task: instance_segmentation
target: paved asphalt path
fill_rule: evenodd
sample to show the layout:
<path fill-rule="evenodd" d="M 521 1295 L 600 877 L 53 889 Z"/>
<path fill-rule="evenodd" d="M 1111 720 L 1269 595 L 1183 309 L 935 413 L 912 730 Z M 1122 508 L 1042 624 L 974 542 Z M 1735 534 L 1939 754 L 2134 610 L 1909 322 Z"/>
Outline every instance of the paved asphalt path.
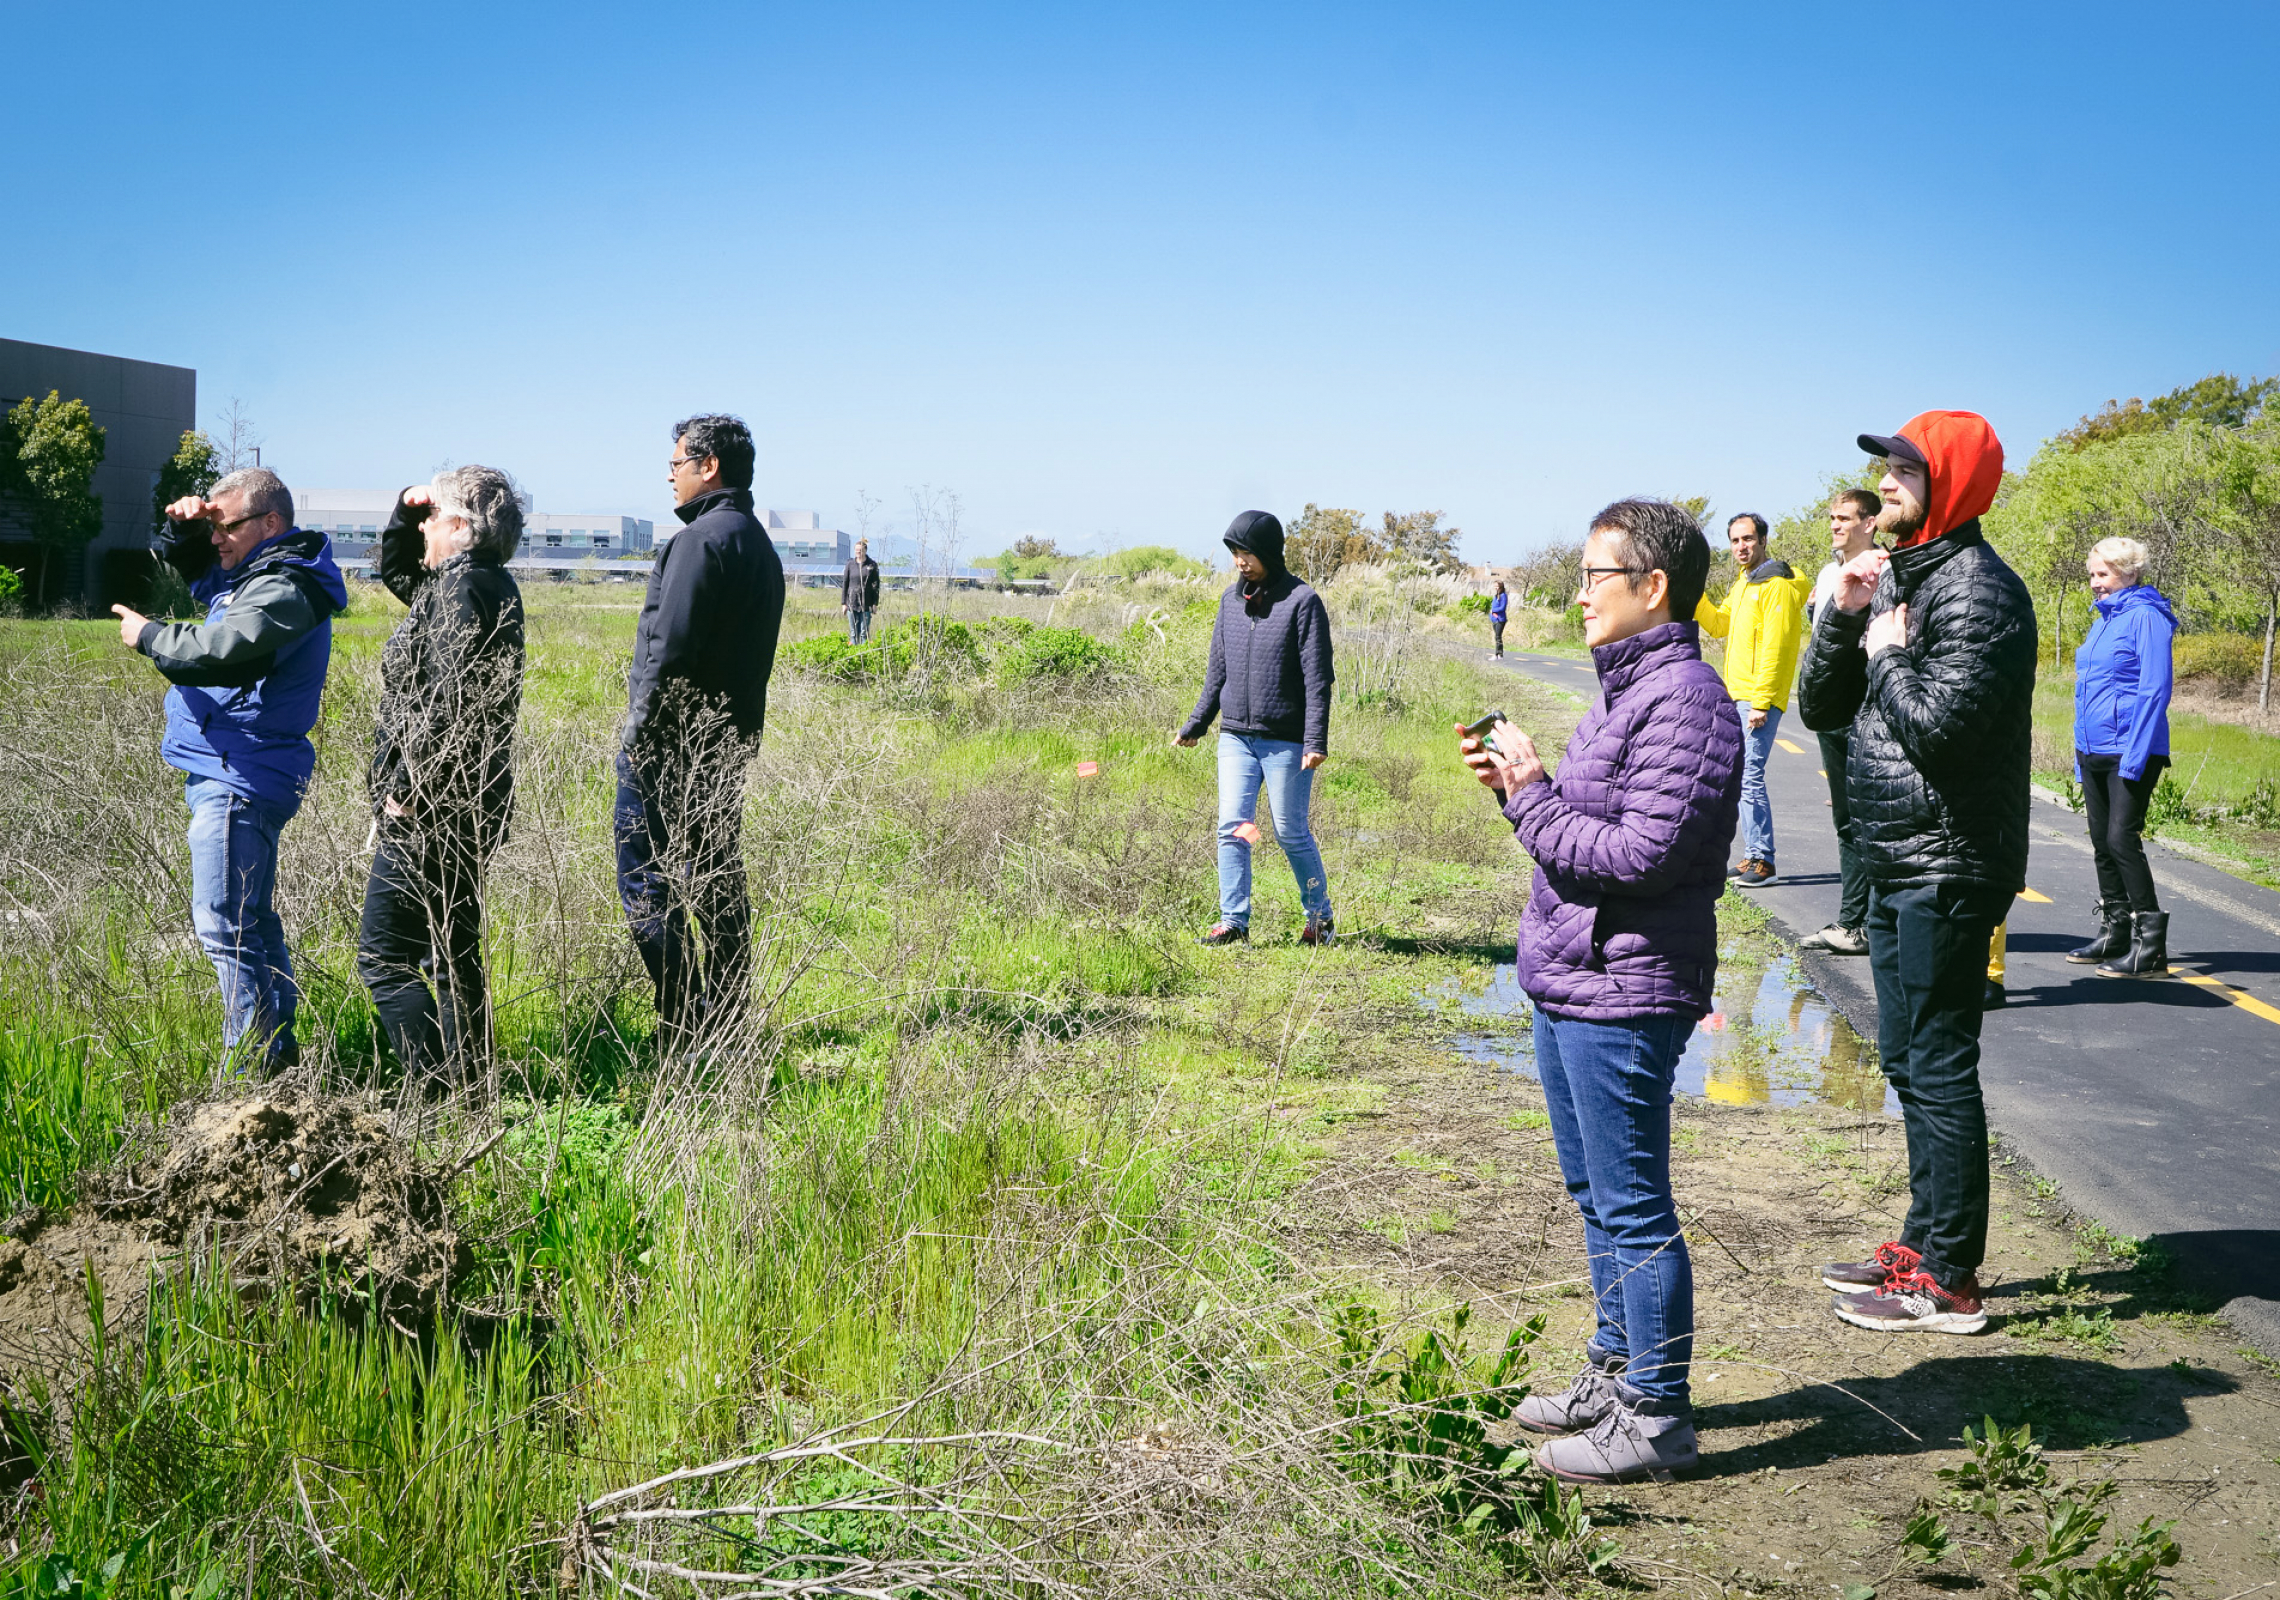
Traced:
<path fill-rule="evenodd" d="M 2280 896 L 2149 841 L 2149 854 L 2170 927 L 2171 980 L 2101 980 L 2063 954 L 2092 936 L 2097 890 L 2083 818 L 2038 794 L 2032 806 L 2028 891 L 2014 905 L 2008 928 L 2007 1005 L 1984 1020 L 1982 1077 L 1993 1127 L 2040 1173 L 2061 1185 L 2070 1206 L 2119 1233 L 2158 1239 L 2202 1289 L 2225 1300 L 2227 1316 L 2266 1352 L 2280 1357 Z M 1781 882 L 1751 894 L 1792 939 L 1832 922 L 1840 900 L 1835 843 L 1817 738 L 1796 721 L 1793 701 L 1767 769 Z M 1867 960 L 1798 952 L 1815 985 L 1865 1038 L 1876 1038 L 1876 1008 Z M 1502 665 L 1589 700 L 1597 691 L 1587 658 L 1513 652 Z"/>

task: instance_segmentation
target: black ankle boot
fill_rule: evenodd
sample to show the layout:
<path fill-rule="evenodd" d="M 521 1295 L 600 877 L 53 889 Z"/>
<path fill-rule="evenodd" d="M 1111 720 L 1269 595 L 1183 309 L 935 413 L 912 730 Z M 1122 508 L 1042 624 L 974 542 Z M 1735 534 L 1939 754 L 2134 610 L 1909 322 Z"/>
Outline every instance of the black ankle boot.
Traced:
<path fill-rule="evenodd" d="M 2131 940 L 2131 915 L 2126 903 L 2101 902 L 2098 908 L 2102 931 L 2087 944 L 2067 953 L 2066 961 L 2077 964 L 2094 964 L 2123 956 L 2128 952 Z"/>
<path fill-rule="evenodd" d="M 2136 913 L 2132 921 L 2132 938 L 2127 954 L 2101 964 L 2095 974 L 2102 977 L 2158 977 L 2167 975 L 2166 936 L 2168 914 L 2161 912 Z"/>

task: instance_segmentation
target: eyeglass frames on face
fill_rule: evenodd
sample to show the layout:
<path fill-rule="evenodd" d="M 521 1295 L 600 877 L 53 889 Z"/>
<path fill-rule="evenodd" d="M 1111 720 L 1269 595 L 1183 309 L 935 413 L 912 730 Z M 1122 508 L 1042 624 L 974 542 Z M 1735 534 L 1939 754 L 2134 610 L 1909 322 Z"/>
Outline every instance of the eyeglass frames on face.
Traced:
<path fill-rule="evenodd" d="M 1585 592 L 1590 592 L 1606 577 L 1618 574 L 1641 575 L 1648 569 L 1637 569 L 1626 567 L 1585 567 L 1581 569 L 1582 578 L 1581 589 Z"/>
<path fill-rule="evenodd" d="M 233 533 L 242 526 L 267 516 L 267 511 L 247 514 L 230 521 L 218 522 L 213 524 L 216 532 L 225 535 Z"/>
<path fill-rule="evenodd" d="M 691 455 L 679 455 L 669 459 L 668 466 L 670 471 L 677 471 L 681 466 L 697 463 L 710 458 Z"/>

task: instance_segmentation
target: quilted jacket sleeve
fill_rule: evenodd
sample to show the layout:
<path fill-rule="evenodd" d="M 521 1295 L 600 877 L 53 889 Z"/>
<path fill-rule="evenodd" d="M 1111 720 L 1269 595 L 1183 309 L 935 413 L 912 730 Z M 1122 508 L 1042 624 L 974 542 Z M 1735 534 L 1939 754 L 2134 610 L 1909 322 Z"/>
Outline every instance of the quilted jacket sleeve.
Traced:
<path fill-rule="evenodd" d="M 1868 609 L 1848 613 L 1835 608 L 1832 602 L 1808 637 L 1799 679 L 1799 713 L 1807 728 L 1817 732 L 1841 732 L 1851 727 L 1867 692 L 1867 663 L 1862 643 L 1869 615 Z"/>
<path fill-rule="evenodd" d="M 1933 780 L 1968 763 L 1984 762 L 2021 684 L 2032 695 L 2035 645 L 2031 605 L 2020 604 L 1994 583 L 1949 586 L 1933 605 L 1910 616 L 1911 641 L 1885 649 L 1865 666 L 1867 693 L 1873 696 L 1887 728 L 1915 769 Z"/>
<path fill-rule="evenodd" d="M 1718 828 L 1740 766 L 1740 724 L 1732 702 L 1713 684 L 1688 684 L 1644 707 L 1626 742 L 1628 756 L 1612 815 L 1588 815 L 1569 803 L 1553 782 L 1530 783 L 1508 799 L 1505 811 L 1524 850 L 1544 868 L 1575 884 L 1611 894 L 1654 896 L 1667 892 L 1694 866 L 1707 838 Z"/>
<path fill-rule="evenodd" d="M 1214 627 L 1209 648 L 1204 684 L 1193 712 L 1178 736 L 1183 739 L 1199 738 L 1219 714 L 1221 696 L 1226 682 L 1226 663 L 1222 641 L 1229 608 L 1223 599 Z"/>
<path fill-rule="evenodd" d="M 1318 596 L 1309 594 L 1296 619 L 1305 705 L 1303 750 L 1327 754 L 1329 749 L 1329 724 L 1334 675 L 1332 635 L 1327 610 Z"/>

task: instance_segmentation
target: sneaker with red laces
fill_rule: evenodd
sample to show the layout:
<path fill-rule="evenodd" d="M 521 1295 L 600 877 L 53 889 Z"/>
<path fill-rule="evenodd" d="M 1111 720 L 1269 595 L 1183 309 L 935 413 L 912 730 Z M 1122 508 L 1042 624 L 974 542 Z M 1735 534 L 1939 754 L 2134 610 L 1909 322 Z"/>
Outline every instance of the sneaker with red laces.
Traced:
<path fill-rule="evenodd" d="M 1894 1272 L 1913 1272 L 1921 1261 L 1920 1252 L 1899 1242 L 1888 1242 L 1878 1246 L 1867 1261 L 1855 1263 L 1827 1263 L 1821 1269 L 1821 1280 L 1825 1286 L 1840 1293 L 1880 1289 Z"/>
<path fill-rule="evenodd" d="M 1320 919 L 1308 919 L 1298 938 L 1301 944 L 1327 946 L 1335 941 L 1334 919 L 1325 917 Z"/>
<path fill-rule="evenodd" d="M 1207 933 L 1199 937 L 1198 944 L 1206 946 L 1222 946 L 1248 942 L 1248 925 L 1227 922 L 1216 923 Z"/>
<path fill-rule="evenodd" d="M 1954 1290 L 1946 1289 L 1921 1269 L 1893 1273 L 1880 1291 L 1839 1295 L 1831 1308 L 1840 1319 L 1859 1327 L 1891 1332 L 1924 1331 L 1963 1335 L 1981 1332 L 1988 1324 L 1975 1274 L 1968 1274 Z"/>

